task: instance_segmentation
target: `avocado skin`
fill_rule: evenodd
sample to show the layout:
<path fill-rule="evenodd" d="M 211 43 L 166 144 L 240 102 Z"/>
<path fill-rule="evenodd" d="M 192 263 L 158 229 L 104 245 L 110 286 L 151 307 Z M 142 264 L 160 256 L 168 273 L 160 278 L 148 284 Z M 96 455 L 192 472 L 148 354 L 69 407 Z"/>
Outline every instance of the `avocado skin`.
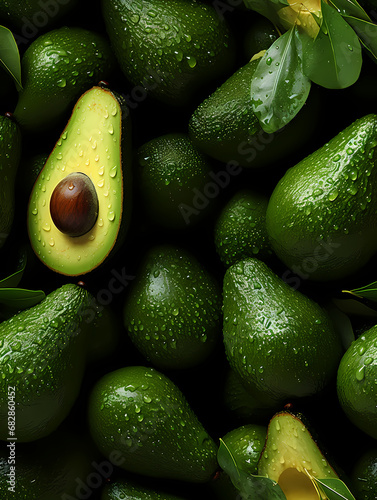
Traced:
<path fill-rule="evenodd" d="M 72 10 L 77 5 L 79 0 L 65 0 L 62 2 L 58 0 L 54 2 L 44 2 L 40 0 L 24 0 L 21 2 L 16 2 L 13 0 L 0 0 L 0 20 L 5 26 L 15 28 L 22 31 L 18 35 L 29 38 L 30 34 L 30 29 L 36 33 L 40 32 L 41 28 L 47 29 Z M 41 25 L 43 21 L 43 27 Z"/>
<path fill-rule="evenodd" d="M 254 73 L 260 60 L 256 59 L 250 61 L 236 71 L 202 102 L 196 108 L 189 119 L 189 135 L 195 146 L 209 156 L 223 162 L 235 162 L 244 167 L 257 168 L 281 163 L 286 158 L 304 144 L 309 138 L 316 121 L 316 114 L 313 110 L 313 106 L 308 101 L 295 118 L 286 126 L 273 134 L 269 134 L 263 131 L 256 116 L 251 108 L 250 87 Z"/>
<path fill-rule="evenodd" d="M 319 392 L 327 385 L 335 374 L 343 351 L 340 339 L 336 333 L 326 312 L 316 303 L 308 297 L 293 289 L 281 279 L 263 262 L 254 258 L 246 258 L 229 267 L 225 273 L 223 287 L 223 335 L 226 354 L 231 367 L 240 377 L 248 391 L 262 403 L 271 404 L 271 401 L 283 402 L 289 399 L 309 396 Z"/>
<path fill-rule="evenodd" d="M 377 374 L 377 326 L 373 326 L 353 341 L 344 354 L 339 365 L 337 377 L 337 393 L 340 404 L 347 416 L 354 425 L 373 438 L 377 440 L 377 391 L 375 382 Z"/>
<path fill-rule="evenodd" d="M 158 225 L 174 229 L 183 229 L 200 221 L 208 213 L 213 203 L 209 203 L 206 207 L 200 210 L 196 210 L 193 204 L 197 191 L 203 193 L 207 184 L 214 181 L 210 175 L 211 167 L 206 157 L 194 146 L 186 133 L 170 133 L 155 138 L 142 145 L 137 152 L 137 161 L 138 165 L 137 174 L 140 196 L 145 210 L 149 218 Z"/>
<path fill-rule="evenodd" d="M 16 433 L 18 442 L 34 441 L 49 434 L 56 429 L 68 414 L 78 394 L 85 366 L 87 330 L 83 324 L 84 314 L 90 310 L 90 294 L 79 285 L 65 284 L 48 295 L 45 299 L 35 306 L 24 310 L 0 324 L 0 346 L 1 372 L 6 376 L 0 380 L 1 393 L 0 406 L 0 439 L 6 440 L 9 435 L 7 426 L 8 396 L 8 387 L 14 387 L 17 418 Z"/>
<path fill-rule="evenodd" d="M 236 262 L 236 261 L 246 257 L 256 257 L 262 260 L 268 260 L 273 253 L 271 247 L 266 228 L 265 216 L 268 203 L 268 198 L 251 190 L 245 189 L 236 193 L 227 203 L 223 208 L 215 222 L 214 236 L 216 251 L 224 265 L 228 267 Z"/>
<path fill-rule="evenodd" d="M 197 91 L 203 86 L 227 73 L 231 69 L 234 52 L 234 41 L 225 20 L 221 18 L 212 6 L 199 1 L 173 0 L 102 0 L 102 10 L 107 32 L 120 67 L 124 74 L 132 84 L 146 88 L 149 95 L 163 102 L 174 106 L 187 104 Z"/>
<path fill-rule="evenodd" d="M 252 474 L 254 475 L 258 473 L 258 462 L 262 451 L 264 447 L 267 433 L 267 427 L 264 425 L 250 424 L 246 424 L 233 429 L 224 435 L 222 439 L 226 446 L 230 449 L 239 469 L 248 474 Z"/>
<path fill-rule="evenodd" d="M 373 193 L 377 184 L 376 152 L 377 138 L 377 115 L 370 114 L 358 119 L 323 146 L 289 169 L 277 184 L 271 195 L 266 214 L 266 224 L 272 247 L 279 258 L 290 268 L 303 278 L 324 281 L 341 279 L 355 272 L 367 263 L 377 249 L 377 239 L 375 235 L 377 228 L 377 203 Z"/>
<path fill-rule="evenodd" d="M 351 481 L 351 488 L 357 500 L 375 500 L 377 497 L 377 449 L 374 447 L 364 452 L 357 460 L 352 469 L 350 477 Z"/>
<path fill-rule="evenodd" d="M 124 499 L 131 500 L 184 500 L 184 497 L 179 497 L 169 493 L 159 492 L 141 484 L 138 484 L 133 481 L 123 480 L 118 480 L 104 487 L 101 496 L 101 500 L 120 500 Z"/>
<path fill-rule="evenodd" d="M 15 213 L 15 182 L 21 156 L 22 140 L 21 132 L 17 124 L 10 118 L 4 115 L 0 117 L 0 210 L 0 248 L 4 245 L 9 235 L 13 224 Z"/>
<path fill-rule="evenodd" d="M 14 115 L 21 128 L 28 133 L 34 134 L 48 130 L 65 120 L 72 106 L 79 97 L 83 93 L 101 80 L 105 80 L 111 76 L 116 66 L 116 61 L 107 38 L 95 32 L 81 28 L 64 26 L 48 32 L 35 39 L 24 53 L 21 62 L 21 67 L 23 88 L 20 92 Z"/>
<path fill-rule="evenodd" d="M 182 369 L 191 367 L 203 362 L 212 352 L 221 335 L 221 317 L 222 297 L 221 286 L 191 253 L 181 248 L 170 245 L 158 245 L 149 249 L 142 263 L 125 301 L 123 312 L 124 324 L 131 340 L 143 355 L 156 367 L 162 369 Z"/>
<path fill-rule="evenodd" d="M 110 459 L 117 457 L 117 465 L 125 470 L 147 476 L 181 480 L 196 483 L 201 483 L 209 481 L 217 469 L 217 445 L 204 429 L 179 388 L 166 376 L 152 368 L 140 366 L 128 366 L 106 374 L 95 385 L 89 398 L 88 410 L 89 428 L 94 441 L 102 453 Z"/>

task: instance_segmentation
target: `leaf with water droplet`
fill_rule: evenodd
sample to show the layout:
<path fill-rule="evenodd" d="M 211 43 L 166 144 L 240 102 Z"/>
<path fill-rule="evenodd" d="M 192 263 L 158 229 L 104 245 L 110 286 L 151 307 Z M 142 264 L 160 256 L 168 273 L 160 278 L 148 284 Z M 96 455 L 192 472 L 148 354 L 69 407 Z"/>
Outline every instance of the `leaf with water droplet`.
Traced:
<path fill-rule="evenodd" d="M 280 129 L 293 119 L 305 103 L 309 94 L 311 84 L 309 78 L 304 75 L 302 68 L 301 44 L 296 27 L 292 27 L 272 44 L 260 60 L 251 84 L 251 101 L 254 112 L 259 120 L 262 127 L 267 133 L 273 133 Z M 268 63 L 271 59 L 275 64 Z M 291 76 L 287 80 L 287 75 Z"/>
<path fill-rule="evenodd" d="M 22 90 L 21 73 L 21 67 L 20 56 L 17 44 L 13 35 L 11 31 L 7 28 L 3 26 L 0 26 L 0 64 L 13 79 L 15 82 L 18 91 Z"/>

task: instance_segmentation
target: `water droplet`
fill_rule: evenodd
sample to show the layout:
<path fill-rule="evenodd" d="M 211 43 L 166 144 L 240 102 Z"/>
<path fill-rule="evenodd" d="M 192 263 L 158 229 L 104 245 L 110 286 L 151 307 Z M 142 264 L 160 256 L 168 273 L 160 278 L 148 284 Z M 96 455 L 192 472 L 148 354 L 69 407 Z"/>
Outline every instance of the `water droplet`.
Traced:
<path fill-rule="evenodd" d="M 108 132 L 112 135 L 114 133 L 114 129 L 112 124 L 110 124 L 108 130 Z"/>
<path fill-rule="evenodd" d="M 36 207 L 35 206 L 32 210 L 32 214 L 35 215 L 39 214 L 38 213 L 38 208 Z"/>
<path fill-rule="evenodd" d="M 47 232 L 51 230 L 51 227 L 49 223 L 47 221 L 42 227 L 43 230 Z"/>
<path fill-rule="evenodd" d="M 191 56 L 187 56 L 187 62 L 190 68 L 194 68 L 195 67 L 197 63 L 196 58 Z"/>
<path fill-rule="evenodd" d="M 339 193 L 338 190 L 335 190 L 331 192 L 330 193 L 328 197 L 329 201 L 333 201 L 337 198 Z"/>
<path fill-rule="evenodd" d="M 115 220 L 115 215 L 114 211 L 109 211 L 107 215 L 108 220 L 111 221 L 111 222 Z"/>
<path fill-rule="evenodd" d="M 55 242 L 53 238 L 50 238 L 49 243 L 49 244 L 52 248 L 55 244 Z"/>
<path fill-rule="evenodd" d="M 117 167 L 116 165 L 112 167 L 109 173 L 110 177 L 115 178 L 117 174 Z"/>
<path fill-rule="evenodd" d="M 266 64 L 270 66 L 272 62 L 272 58 L 270 57 L 269 56 L 266 60 Z"/>
<path fill-rule="evenodd" d="M 66 87 L 66 83 L 67 83 L 65 78 L 60 79 L 57 83 L 57 87 L 58 86 L 62 88 Z"/>
<path fill-rule="evenodd" d="M 362 381 L 364 379 L 365 375 L 365 366 L 361 366 L 356 372 L 355 376 L 358 381 Z"/>

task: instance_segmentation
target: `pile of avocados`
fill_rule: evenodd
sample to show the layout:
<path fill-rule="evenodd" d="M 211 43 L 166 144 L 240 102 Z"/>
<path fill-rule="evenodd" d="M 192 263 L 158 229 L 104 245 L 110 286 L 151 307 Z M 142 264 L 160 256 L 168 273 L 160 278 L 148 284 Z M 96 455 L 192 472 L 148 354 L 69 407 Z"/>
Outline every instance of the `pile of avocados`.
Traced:
<path fill-rule="evenodd" d="M 197 498 L 224 500 L 367 500 L 377 499 L 377 292 L 377 133 L 376 62 L 366 55 L 358 82 L 343 90 L 326 89 L 313 84 L 307 102 L 290 123 L 272 135 L 264 131 L 250 105 L 250 84 L 259 61 L 254 57 L 280 36 L 267 19 L 235 0 L 0 0 L 0 24 L 12 31 L 20 53 L 22 86 L 16 85 L 7 71 L 0 67 L 0 496 L 10 500 L 191 500 Z"/>

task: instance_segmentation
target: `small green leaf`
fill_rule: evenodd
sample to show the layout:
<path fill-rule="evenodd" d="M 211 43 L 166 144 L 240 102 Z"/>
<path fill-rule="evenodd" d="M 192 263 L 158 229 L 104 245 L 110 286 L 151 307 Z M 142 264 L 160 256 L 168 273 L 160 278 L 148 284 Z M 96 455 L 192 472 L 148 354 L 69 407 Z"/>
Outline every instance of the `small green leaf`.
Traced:
<path fill-rule="evenodd" d="M 262 57 L 254 74 L 251 86 L 251 101 L 254 112 L 259 120 L 262 128 L 268 133 L 273 133 L 282 128 L 294 118 L 306 101 L 310 90 L 310 80 L 303 74 L 301 60 L 301 42 L 297 35 L 297 27 L 292 27 L 275 41 Z"/>
<path fill-rule="evenodd" d="M 217 459 L 220 466 L 229 476 L 234 486 L 240 491 L 240 495 L 243 500 L 286 500 L 286 497 L 278 484 L 274 481 L 266 477 L 259 476 L 248 474 L 240 469 L 237 464 L 237 462 L 230 448 L 220 438 L 220 445 L 218 450 Z"/>
<path fill-rule="evenodd" d="M 336 9 L 321 0 L 322 16 L 322 22 L 321 29 L 314 40 L 303 32 L 301 38 L 303 43 L 304 65 L 304 74 L 315 83 L 324 87 L 334 89 L 345 88 L 356 82 L 360 74 L 362 63 L 362 59 L 361 46 L 357 34 Z"/>
<path fill-rule="evenodd" d="M 22 89 L 21 76 L 21 67 L 20 56 L 17 44 L 11 31 L 7 28 L 3 26 L 0 26 L 0 64 L 10 75 L 14 80 L 16 84 L 18 90 Z"/>
<path fill-rule="evenodd" d="M 330 2 L 339 12 L 343 16 L 351 16 L 363 20 L 368 21 L 372 21 L 368 15 L 362 7 L 358 3 L 356 0 L 330 0 Z"/>
<path fill-rule="evenodd" d="M 355 500 L 355 498 L 350 491 L 344 482 L 337 478 L 318 479 L 314 477 L 313 478 L 326 495 L 329 500 Z"/>
<path fill-rule="evenodd" d="M 377 25 L 374 23 L 366 21 L 349 16 L 344 16 L 344 18 L 354 30 L 358 36 L 361 41 L 363 45 L 370 53 L 377 60 Z"/>
<path fill-rule="evenodd" d="M 377 302 L 377 281 L 376 281 L 362 287 L 350 290 L 342 290 L 343 293 L 347 293 L 351 295 L 355 296 L 359 298 L 364 298 L 374 302 Z"/>
<path fill-rule="evenodd" d="M 12 308 L 16 310 L 22 310 L 33 306 L 37 304 L 45 298 L 45 293 L 41 290 L 32 290 L 17 288 L 0 288 L 0 304 L 9 308 Z"/>

